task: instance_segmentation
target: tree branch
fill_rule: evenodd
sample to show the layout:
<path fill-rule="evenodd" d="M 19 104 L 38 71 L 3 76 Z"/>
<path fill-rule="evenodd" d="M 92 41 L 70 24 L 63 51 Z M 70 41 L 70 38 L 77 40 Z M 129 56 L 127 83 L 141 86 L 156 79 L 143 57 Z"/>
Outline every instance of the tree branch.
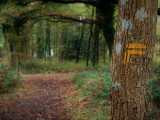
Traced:
<path fill-rule="evenodd" d="M 32 19 L 33 20 L 41 18 L 43 19 L 43 18 L 47 19 L 45 18 L 51 18 L 55 20 L 53 21 L 57 20 L 58 22 L 58 20 L 70 22 L 77 22 L 87 24 L 100 24 L 99 21 L 90 19 L 84 19 L 80 20 L 79 18 L 69 17 L 71 16 L 65 16 L 60 14 L 56 14 L 52 13 L 53 14 L 47 14 L 36 16 L 31 16 L 27 19 Z"/>
<path fill-rule="evenodd" d="M 62 3 L 65 4 L 80 3 L 88 4 L 95 5 L 95 3 L 101 2 L 101 0 L 96 0 L 98 1 L 92 0 L 26 0 L 22 1 L 18 0 L 17 1 L 16 0 L 17 4 L 24 6 L 30 3 L 39 1 L 48 2 Z M 117 1 L 119 0 L 104 0 L 107 2 L 105 3 L 117 4 L 118 2 Z M 10 0 L 0 0 L 1 3 L 6 3 Z"/>

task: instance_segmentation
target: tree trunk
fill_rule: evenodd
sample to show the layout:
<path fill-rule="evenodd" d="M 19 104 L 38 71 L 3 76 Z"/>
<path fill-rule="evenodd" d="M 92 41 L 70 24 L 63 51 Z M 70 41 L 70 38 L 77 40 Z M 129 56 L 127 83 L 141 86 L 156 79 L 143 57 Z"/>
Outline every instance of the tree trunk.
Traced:
<path fill-rule="evenodd" d="M 120 0 L 118 6 L 118 16 L 117 25 L 113 50 L 112 69 L 112 99 L 111 120 L 143 120 L 150 119 L 146 117 L 146 107 L 145 103 L 146 95 L 146 83 L 149 78 L 151 74 L 151 67 L 153 55 L 154 48 L 154 44 L 156 39 L 156 18 L 157 4 L 157 0 Z"/>
<path fill-rule="evenodd" d="M 4 32 L 6 42 L 8 42 L 8 48 L 9 52 L 8 50 L 10 57 L 9 55 L 9 59 L 10 67 L 14 69 L 15 67 L 16 69 L 17 63 L 17 53 L 16 55 L 17 51 L 17 47 L 16 49 L 17 45 L 16 44 L 17 40 L 16 42 L 15 39 L 17 36 L 16 31 L 14 27 L 6 24 L 1 25 L 3 26 L 3 34 Z"/>
<path fill-rule="evenodd" d="M 93 23 L 90 27 L 90 36 L 88 41 L 87 52 L 86 66 L 89 66 L 90 52 L 91 41 L 93 34 L 92 30 L 93 26 Z"/>
<path fill-rule="evenodd" d="M 87 52 L 86 66 L 89 66 L 90 52 L 91 40 L 93 36 L 93 30 L 92 32 L 93 26 L 93 24 L 91 24 L 89 30 L 90 28 L 90 36 L 88 41 Z M 92 13 L 92 20 L 94 16 L 94 11 L 95 11 L 93 6 Z"/>
<path fill-rule="evenodd" d="M 85 31 L 85 24 L 83 24 L 83 27 L 81 29 L 81 36 L 79 41 L 77 53 L 76 62 L 77 64 L 79 61 L 79 59 L 81 50 L 81 46 L 82 44 Z"/>
<path fill-rule="evenodd" d="M 99 59 L 99 40 L 100 26 L 96 24 L 94 30 L 93 43 L 93 49 L 92 62 L 92 63 L 94 67 L 97 63 L 98 65 Z M 101 20 L 100 16 L 100 12 L 97 8 L 96 11 L 96 20 L 99 21 Z"/>
<path fill-rule="evenodd" d="M 45 50 L 45 60 L 47 58 L 47 54 L 49 58 L 51 55 L 51 47 L 50 40 L 51 42 L 50 37 L 50 26 L 49 22 L 45 23 L 47 24 L 46 27 L 46 37 Z"/>
<path fill-rule="evenodd" d="M 94 41 L 93 46 L 93 50 L 92 63 L 94 67 L 97 63 L 98 65 L 99 59 L 99 39 L 100 27 L 97 25 L 95 25 L 94 32 L 94 36 L 93 41 L 94 39 L 93 43 Z M 99 15 L 98 14 L 98 16 L 99 16 Z"/>
<path fill-rule="evenodd" d="M 111 59 L 112 52 L 112 48 L 114 40 L 114 36 L 115 32 L 114 25 L 115 24 L 114 19 L 115 15 L 114 17 L 115 11 L 115 5 L 111 4 L 107 4 L 107 5 L 102 6 L 100 10 L 101 14 L 102 14 L 103 22 L 102 26 L 100 27 L 103 29 L 103 33 L 107 44 L 109 51 L 109 55 Z"/>
<path fill-rule="evenodd" d="M 43 36 L 42 29 L 43 31 L 43 21 L 41 21 L 38 23 L 37 30 L 37 45 L 38 47 L 37 52 L 37 56 L 38 58 L 43 59 L 45 56 L 45 52 L 44 54 L 45 48 L 45 43 L 43 42 L 45 42 L 42 36 Z"/>
<path fill-rule="evenodd" d="M 104 42 L 104 50 L 103 53 L 104 51 L 103 56 L 104 54 L 103 58 L 104 65 L 106 62 L 106 44 Z"/>

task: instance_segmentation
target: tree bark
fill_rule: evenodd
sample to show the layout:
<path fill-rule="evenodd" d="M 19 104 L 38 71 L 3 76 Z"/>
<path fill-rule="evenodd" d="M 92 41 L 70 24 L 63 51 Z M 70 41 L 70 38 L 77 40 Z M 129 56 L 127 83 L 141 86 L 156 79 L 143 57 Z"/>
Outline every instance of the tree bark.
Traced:
<path fill-rule="evenodd" d="M 45 41 L 43 39 L 42 35 L 43 35 L 41 30 L 43 30 L 43 26 L 42 28 L 43 24 L 43 21 L 40 21 L 37 27 L 37 47 L 38 45 L 37 53 L 37 57 L 41 59 L 43 59 L 45 56 L 45 52 L 44 54 L 45 48 L 44 43 Z"/>
<path fill-rule="evenodd" d="M 99 37 L 100 29 L 98 25 L 95 25 L 94 32 L 94 36 L 93 41 L 94 39 L 93 43 L 94 41 L 93 46 L 93 51 L 92 62 L 93 66 L 97 65 L 99 61 Z"/>
<path fill-rule="evenodd" d="M 100 12 L 103 20 L 103 23 L 101 27 L 103 31 L 104 36 L 107 44 L 107 46 L 109 50 L 109 55 L 111 59 L 112 52 L 112 49 L 114 41 L 115 27 L 114 29 L 115 20 L 114 22 L 115 16 L 114 17 L 115 11 L 115 5 L 109 4 L 105 5 L 104 5 L 100 8 Z"/>
<path fill-rule="evenodd" d="M 97 63 L 98 65 L 99 59 L 99 40 L 100 26 L 96 24 L 94 29 L 93 42 L 93 48 L 92 63 L 94 67 Z M 97 8 L 96 10 L 96 20 L 99 21 L 101 20 L 100 12 Z"/>
<path fill-rule="evenodd" d="M 156 39 L 156 20 L 157 4 L 157 0 L 119 0 L 118 7 L 118 16 L 117 25 L 114 44 L 113 50 L 112 67 L 112 97 L 111 120 L 143 120 L 150 119 L 146 117 L 146 111 L 145 98 L 146 100 L 146 83 L 149 78 L 151 74 L 151 67 L 153 55 L 154 48 L 154 44 Z"/>
<path fill-rule="evenodd" d="M 93 36 L 93 30 L 92 32 L 93 26 L 93 24 L 91 24 L 89 30 L 90 28 L 90 36 L 88 41 L 87 52 L 86 66 L 88 67 L 89 66 L 90 52 L 91 40 Z M 92 11 L 92 18 L 93 20 L 95 8 L 93 6 Z"/>
<path fill-rule="evenodd" d="M 11 53 L 9 53 L 10 57 L 9 55 L 10 60 L 9 58 L 9 63 L 11 68 L 15 69 L 17 65 L 17 45 L 18 41 L 14 40 L 16 39 L 18 35 L 17 36 L 16 30 L 13 26 L 5 24 L 1 25 L 3 26 L 3 34 L 4 32 L 6 42 L 8 42 L 8 50 L 10 51 L 7 51 Z"/>
<path fill-rule="evenodd" d="M 51 46 L 50 41 L 51 43 L 50 36 L 50 25 L 48 21 L 47 21 L 46 25 L 47 23 L 46 28 L 46 37 L 45 50 L 46 54 L 45 52 L 45 59 L 48 59 L 46 58 L 51 56 Z M 48 56 L 47 57 L 47 55 L 48 55 Z"/>
<path fill-rule="evenodd" d="M 89 66 L 90 52 L 91 40 L 93 36 L 93 30 L 92 32 L 93 25 L 93 23 L 90 27 L 90 36 L 88 41 L 87 52 L 86 66 Z"/>
<path fill-rule="evenodd" d="M 79 60 L 81 49 L 82 44 L 85 31 L 85 24 L 83 24 L 83 26 L 79 29 L 81 29 L 80 32 L 81 30 L 81 35 L 79 41 L 77 52 L 76 63 L 80 62 L 79 61 Z"/>

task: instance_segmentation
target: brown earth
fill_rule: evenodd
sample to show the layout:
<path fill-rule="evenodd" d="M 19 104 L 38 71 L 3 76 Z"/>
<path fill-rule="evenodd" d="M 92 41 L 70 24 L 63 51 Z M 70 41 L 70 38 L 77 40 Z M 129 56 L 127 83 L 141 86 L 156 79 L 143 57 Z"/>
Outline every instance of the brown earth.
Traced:
<path fill-rule="evenodd" d="M 23 76 L 26 80 L 22 81 L 22 88 L 23 88 L 21 92 L 11 93 L 9 93 L 7 99 L 5 98 L 7 97 L 1 97 L 0 104 L 0 120 L 70 120 L 73 118 L 68 114 L 71 108 L 68 106 L 72 106 L 72 103 L 66 103 L 69 96 L 69 95 L 77 93 L 77 91 L 75 87 L 69 82 L 71 81 L 66 80 L 66 77 L 73 75 L 75 73 L 56 73 L 54 74 L 43 74 L 23 75 Z"/>

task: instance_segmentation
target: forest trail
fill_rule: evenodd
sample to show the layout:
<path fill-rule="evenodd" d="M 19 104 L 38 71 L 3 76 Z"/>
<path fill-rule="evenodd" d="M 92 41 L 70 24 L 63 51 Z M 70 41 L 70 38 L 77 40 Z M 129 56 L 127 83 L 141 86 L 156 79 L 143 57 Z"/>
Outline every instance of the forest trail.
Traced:
<path fill-rule="evenodd" d="M 4 99 L 0 101 L 0 120 L 71 120 L 71 116 L 67 114 L 71 108 L 67 106 L 69 105 L 67 104 L 73 104 L 71 103 L 67 103 L 66 105 L 67 99 L 72 93 L 76 93 L 76 88 L 72 85 L 71 85 L 70 81 L 66 80 L 66 77 L 73 75 L 75 73 L 56 73 L 54 74 L 43 74 L 23 75 L 23 76 L 26 80 L 22 81 L 23 90 L 21 92 L 15 93 L 11 93 L 9 94 L 7 99 L 3 98 Z"/>

